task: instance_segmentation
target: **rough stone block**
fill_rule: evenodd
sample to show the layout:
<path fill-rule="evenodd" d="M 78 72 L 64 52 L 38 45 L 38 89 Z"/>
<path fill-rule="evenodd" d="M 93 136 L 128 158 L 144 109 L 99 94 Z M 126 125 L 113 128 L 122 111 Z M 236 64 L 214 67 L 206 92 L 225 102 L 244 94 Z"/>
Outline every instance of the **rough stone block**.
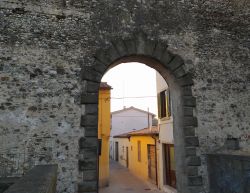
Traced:
<path fill-rule="evenodd" d="M 169 51 L 166 49 L 162 55 L 161 58 L 161 62 L 167 67 L 170 61 L 174 58 L 174 54 L 173 54 Z"/>
<path fill-rule="evenodd" d="M 191 116 L 192 118 L 193 114 L 193 107 L 184 107 L 184 116 Z"/>
<path fill-rule="evenodd" d="M 167 65 L 167 66 L 171 71 L 175 71 L 175 70 L 183 65 L 184 65 L 184 61 L 183 60 L 180 56 L 176 55 Z"/>
<path fill-rule="evenodd" d="M 192 87 L 190 86 L 186 86 L 182 87 L 183 96 L 192 96 Z"/>
<path fill-rule="evenodd" d="M 79 156 L 79 160 L 84 160 L 93 159 L 97 159 L 97 148 L 96 146 L 86 147 L 85 144 L 81 150 L 80 148 Z"/>
<path fill-rule="evenodd" d="M 226 140 L 225 145 L 228 150 L 239 150 L 240 149 L 239 144 L 239 139 L 235 138 L 229 138 L 227 139 Z"/>
<path fill-rule="evenodd" d="M 86 84 L 85 91 L 89 93 L 97 93 L 99 91 L 100 83 L 101 82 L 86 81 Z"/>
<path fill-rule="evenodd" d="M 99 49 L 101 50 L 98 50 L 96 55 L 94 56 L 96 59 L 104 64 L 108 65 L 112 63 L 113 61 L 106 55 L 108 54 L 104 52 L 103 49 Z"/>
<path fill-rule="evenodd" d="M 166 48 L 167 50 L 167 45 L 163 44 L 159 42 L 158 42 L 155 47 L 153 55 L 153 57 L 160 61 L 161 61 L 161 59 L 163 55 L 163 53 L 165 53 Z"/>
<path fill-rule="evenodd" d="M 98 119 L 97 115 L 82 115 L 81 118 L 81 126 L 86 127 L 98 127 Z"/>
<path fill-rule="evenodd" d="M 78 165 L 79 163 L 79 171 L 89 170 L 96 169 L 97 167 L 97 161 L 93 159 L 91 160 L 79 160 Z"/>
<path fill-rule="evenodd" d="M 97 171 L 95 170 L 84 170 L 83 173 L 83 180 L 86 181 L 92 181 L 97 180 Z"/>
<path fill-rule="evenodd" d="M 148 56 L 152 56 L 153 53 L 155 48 L 155 42 L 150 40 L 147 40 L 146 42 L 144 54 Z"/>
<path fill-rule="evenodd" d="M 192 126 L 186 126 L 188 127 L 184 127 L 184 135 L 187 136 L 195 136 L 195 128 Z"/>
<path fill-rule="evenodd" d="M 182 66 L 178 68 L 172 73 L 174 74 L 176 78 L 179 78 L 185 76 L 187 73 L 184 68 L 183 66 Z"/>
<path fill-rule="evenodd" d="M 186 75 L 182 77 L 177 80 L 181 87 L 182 86 L 190 86 L 194 84 L 191 74 L 187 73 Z"/>
<path fill-rule="evenodd" d="M 184 120 L 183 120 L 185 128 L 187 126 L 192 126 L 196 127 L 198 125 L 197 118 L 195 117 L 184 117 Z"/>
<path fill-rule="evenodd" d="M 100 83 L 102 76 L 101 74 L 94 70 L 93 69 L 92 67 L 86 66 L 88 67 L 83 67 L 81 73 L 81 80 L 86 80 L 95 82 Z"/>
<path fill-rule="evenodd" d="M 110 64 L 114 62 L 116 60 L 120 58 L 120 56 L 117 49 L 116 49 L 114 45 L 113 45 L 108 49 L 107 54 L 108 56 L 110 61 L 112 62 L 108 64 Z"/>
<path fill-rule="evenodd" d="M 79 183 L 78 186 L 78 193 L 94 192 L 97 191 L 97 181 L 84 181 L 86 182 Z"/>
<path fill-rule="evenodd" d="M 186 158 L 187 160 L 187 165 L 190 166 L 200 166 L 201 165 L 201 161 L 200 157 L 196 156 L 191 156 Z"/>
<path fill-rule="evenodd" d="M 95 60 L 93 67 L 93 69 L 103 75 L 107 69 L 109 67 L 107 65 L 109 64 L 105 64 L 97 60 Z"/>
<path fill-rule="evenodd" d="M 187 168 L 187 172 L 188 176 L 197 176 L 198 174 L 198 167 L 196 166 L 188 166 Z"/>
<path fill-rule="evenodd" d="M 96 127 L 85 127 L 84 130 L 84 136 L 87 137 L 97 137 L 98 133 L 98 128 Z"/>
<path fill-rule="evenodd" d="M 97 114 L 98 112 L 98 105 L 96 104 L 86 104 L 85 107 L 85 114 Z"/>
<path fill-rule="evenodd" d="M 119 54 L 120 57 L 127 56 L 128 54 L 127 49 L 124 42 L 122 40 L 118 40 L 114 42 L 113 43 L 113 44 Z"/>
<path fill-rule="evenodd" d="M 83 93 L 81 96 L 81 104 L 98 104 L 98 93 Z"/>
<path fill-rule="evenodd" d="M 187 136 L 189 137 L 185 137 L 185 146 L 188 147 L 198 147 L 199 145 L 199 141 L 198 137 L 194 136 Z"/>
<path fill-rule="evenodd" d="M 204 193 L 204 189 L 203 186 L 189 186 L 188 189 L 188 193 Z"/>
<path fill-rule="evenodd" d="M 128 55 L 131 55 L 136 53 L 136 41 L 133 39 L 127 39 L 129 40 L 124 40 L 125 45 L 127 48 Z"/>
<path fill-rule="evenodd" d="M 98 143 L 98 139 L 94 137 L 82 137 L 81 139 L 80 137 L 79 144 L 79 148 L 82 149 L 93 148 L 93 147 L 97 148 Z"/>
<path fill-rule="evenodd" d="M 186 147 L 185 149 L 186 157 L 192 156 L 196 156 L 196 148 L 194 147 Z"/>
<path fill-rule="evenodd" d="M 191 107 L 195 107 L 196 105 L 196 98 L 194 97 L 188 96 L 184 96 L 183 99 L 184 106 Z"/>
<path fill-rule="evenodd" d="M 191 186 L 199 186 L 203 184 L 202 181 L 202 177 L 200 176 L 189 176 L 188 179 L 188 185 Z"/>

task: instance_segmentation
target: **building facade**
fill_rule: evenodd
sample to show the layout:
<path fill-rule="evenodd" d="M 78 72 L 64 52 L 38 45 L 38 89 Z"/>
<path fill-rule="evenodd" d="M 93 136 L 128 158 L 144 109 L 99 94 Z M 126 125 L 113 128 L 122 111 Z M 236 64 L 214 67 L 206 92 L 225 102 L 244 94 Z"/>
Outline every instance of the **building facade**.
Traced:
<path fill-rule="evenodd" d="M 119 150 L 118 162 L 122 165 L 126 167 L 136 176 L 141 179 L 145 181 L 149 181 L 157 186 L 158 182 L 158 153 L 159 155 L 158 149 L 159 145 L 158 144 L 158 127 L 153 127 L 149 128 L 146 128 L 135 131 L 114 136 L 114 140 L 117 145 Z"/>
<path fill-rule="evenodd" d="M 159 134 L 159 188 L 164 191 L 168 193 L 173 193 L 177 192 L 176 189 L 176 168 L 174 152 L 174 144 L 173 117 L 171 113 L 171 93 L 166 82 L 158 72 L 156 74 L 157 97 L 158 105 L 158 116 L 159 122 L 158 120 Z"/>
<path fill-rule="evenodd" d="M 116 149 L 115 143 L 113 139 L 113 136 L 132 131 L 141 129 L 143 128 L 152 126 L 152 122 L 155 115 L 152 113 L 133 107 L 128 107 L 130 108 L 125 108 L 121 110 L 117 111 L 111 113 L 111 124 L 110 145 L 110 155 L 112 159 L 115 159 L 117 150 Z"/>
<path fill-rule="evenodd" d="M 110 128 L 111 124 L 110 113 L 110 104 L 111 88 L 107 83 L 103 82 L 101 82 L 99 90 L 99 95 L 98 122 L 98 129 L 99 149 L 99 187 L 104 187 L 109 185 L 109 146 Z"/>

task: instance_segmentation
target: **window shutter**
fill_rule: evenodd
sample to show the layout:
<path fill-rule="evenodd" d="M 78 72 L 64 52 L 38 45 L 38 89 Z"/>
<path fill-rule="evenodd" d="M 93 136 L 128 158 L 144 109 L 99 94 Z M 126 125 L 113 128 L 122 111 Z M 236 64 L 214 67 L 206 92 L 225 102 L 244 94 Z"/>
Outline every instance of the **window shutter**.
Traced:
<path fill-rule="evenodd" d="M 158 118 L 162 118 L 161 111 L 161 102 L 160 93 L 157 94 L 158 110 Z"/>
<path fill-rule="evenodd" d="M 167 97 L 167 116 L 170 117 L 172 113 L 171 110 L 171 98 L 170 91 L 168 88 L 166 93 Z"/>

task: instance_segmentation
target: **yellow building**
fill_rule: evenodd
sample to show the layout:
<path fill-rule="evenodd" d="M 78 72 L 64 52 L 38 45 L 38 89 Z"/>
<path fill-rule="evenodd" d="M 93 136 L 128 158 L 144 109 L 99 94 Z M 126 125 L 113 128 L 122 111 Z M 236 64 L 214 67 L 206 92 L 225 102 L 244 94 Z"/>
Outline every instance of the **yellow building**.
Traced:
<path fill-rule="evenodd" d="M 139 130 L 119 135 L 114 136 L 115 141 L 119 147 L 119 162 L 123 165 L 125 164 L 133 174 L 144 180 L 148 180 L 157 185 L 158 177 L 158 148 L 158 127 L 153 127 L 151 128 L 146 128 Z"/>
<path fill-rule="evenodd" d="M 109 185 L 109 146 L 110 126 L 110 92 L 111 88 L 106 82 L 102 82 L 100 85 L 99 94 L 98 116 L 98 138 L 100 142 L 101 146 L 100 145 L 101 149 L 99 157 L 99 187 L 104 187 Z"/>

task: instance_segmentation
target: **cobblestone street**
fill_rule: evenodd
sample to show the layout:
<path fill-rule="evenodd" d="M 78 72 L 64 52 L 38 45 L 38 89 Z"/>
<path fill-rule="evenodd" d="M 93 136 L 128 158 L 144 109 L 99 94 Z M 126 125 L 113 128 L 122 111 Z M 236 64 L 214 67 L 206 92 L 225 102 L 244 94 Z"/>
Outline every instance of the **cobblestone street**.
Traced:
<path fill-rule="evenodd" d="M 109 187 L 103 188 L 99 190 L 99 193 L 162 193 L 162 191 L 157 190 L 156 186 L 152 184 L 149 182 L 145 182 L 139 179 L 135 176 L 126 168 L 122 166 L 118 163 L 114 161 L 110 161 L 110 182 Z"/>

